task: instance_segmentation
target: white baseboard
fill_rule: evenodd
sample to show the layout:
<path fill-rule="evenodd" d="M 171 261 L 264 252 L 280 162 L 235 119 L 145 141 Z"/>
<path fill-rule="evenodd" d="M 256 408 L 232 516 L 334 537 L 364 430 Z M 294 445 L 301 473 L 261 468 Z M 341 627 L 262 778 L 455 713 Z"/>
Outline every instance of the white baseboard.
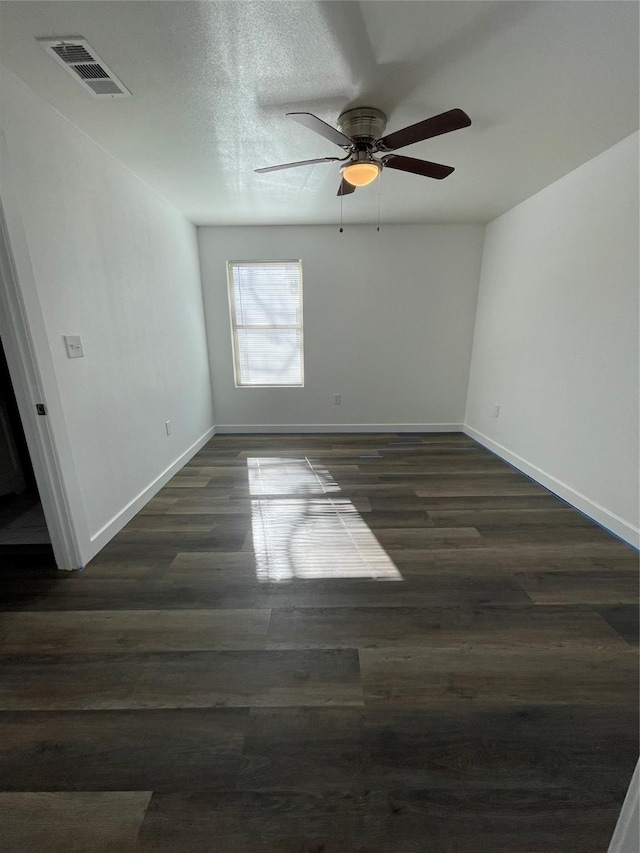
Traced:
<path fill-rule="evenodd" d="M 142 508 L 216 433 L 216 426 L 210 428 L 142 491 L 121 510 L 105 525 L 89 538 L 93 552 L 86 562 L 98 553 Z"/>
<path fill-rule="evenodd" d="M 414 424 L 258 424 L 250 424 L 240 425 L 236 424 L 220 425 L 216 427 L 216 434 L 271 434 L 346 433 L 422 433 L 445 432 L 462 432 L 464 424 L 440 423 L 425 424 L 421 423 Z"/>
<path fill-rule="evenodd" d="M 471 437 L 522 472 L 567 502 L 575 508 L 612 533 L 637 549 L 640 548 L 640 530 L 617 515 L 538 467 L 482 433 L 465 424 L 462 431 Z"/>

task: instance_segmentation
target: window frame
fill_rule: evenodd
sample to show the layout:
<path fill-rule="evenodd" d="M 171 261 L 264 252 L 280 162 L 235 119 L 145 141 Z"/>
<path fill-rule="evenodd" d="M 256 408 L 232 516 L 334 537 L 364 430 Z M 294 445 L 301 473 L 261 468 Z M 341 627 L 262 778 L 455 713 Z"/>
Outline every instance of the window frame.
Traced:
<path fill-rule="evenodd" d="M 269 388 L 292 389 L 304 388 L 304 364 L 305 360 L 304 343 L 303 273 L 302 259 L 243 260 L 227 260 L 226 266 L 227 274 L 227 289 L 231 335 L 234 381 L 235 387 L 239 389 L 264 389 Z M 294 264 L 298 266 L 299 274 L 299 303 L 300 323 L 256 326 L 237 325 L 236 320 L 236 305 L 233 272 L 234 266 L 247 266 L 262 267 L 270 265 L 276 266 L 283 264 Z M 291 329 L 299 331 L 300 337 L 300 384 L 253 384 L 239 382 L 240 375 L 239 358 L 240 351 L 237 334 L 238 329 L 253 329 L 251 328 L 280 329 Z"/>

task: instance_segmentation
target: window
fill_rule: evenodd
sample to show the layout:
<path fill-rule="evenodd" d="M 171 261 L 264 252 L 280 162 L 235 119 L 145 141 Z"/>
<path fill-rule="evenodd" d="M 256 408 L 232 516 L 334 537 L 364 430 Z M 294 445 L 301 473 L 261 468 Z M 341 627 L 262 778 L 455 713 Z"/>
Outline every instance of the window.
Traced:
<path fill-rule="evenodd" d="M 301 261 L 229 261 L 227 265 L 230 309 L 233 343 L 235 383 L 237 387 L 276 386 L 303 387 L 302 269 Z"/>

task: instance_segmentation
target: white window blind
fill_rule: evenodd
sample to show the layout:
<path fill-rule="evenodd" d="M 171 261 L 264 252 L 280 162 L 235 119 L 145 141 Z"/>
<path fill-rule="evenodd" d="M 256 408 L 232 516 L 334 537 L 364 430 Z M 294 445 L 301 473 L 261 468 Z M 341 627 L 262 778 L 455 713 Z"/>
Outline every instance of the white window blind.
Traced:
<path fill-rule="evenodd" d="M 237 386 L 303 386 L 302 266 L 300 261 L 229 261 L 227 265 L 230 309 L 233 340 L 235 381 Z"/>

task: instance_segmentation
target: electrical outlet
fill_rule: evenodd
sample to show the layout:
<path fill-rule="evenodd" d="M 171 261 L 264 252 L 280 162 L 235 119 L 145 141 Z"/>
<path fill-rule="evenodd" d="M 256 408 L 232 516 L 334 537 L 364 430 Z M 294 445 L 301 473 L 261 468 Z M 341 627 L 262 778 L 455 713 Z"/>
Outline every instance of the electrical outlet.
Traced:
<path fill-rule="evenodd" d="M 493 413 L 495 418 L 497 418 L 499 417 L 500 409 L 500 405 L 495 404 L 497 405 L 494 406 L 494 411 Z"/>
<path fill-rule="evenodd" d="M 165 427 L 167 436 L 169 436 L 172 434 L 171 421 L 169 420 L 165 422 Z"/>
<path fill-rule="evenodd" d="M 336 405 L 340 405 L 341 403 L 341 394 L 334 394 L 334 404 Z"/>

